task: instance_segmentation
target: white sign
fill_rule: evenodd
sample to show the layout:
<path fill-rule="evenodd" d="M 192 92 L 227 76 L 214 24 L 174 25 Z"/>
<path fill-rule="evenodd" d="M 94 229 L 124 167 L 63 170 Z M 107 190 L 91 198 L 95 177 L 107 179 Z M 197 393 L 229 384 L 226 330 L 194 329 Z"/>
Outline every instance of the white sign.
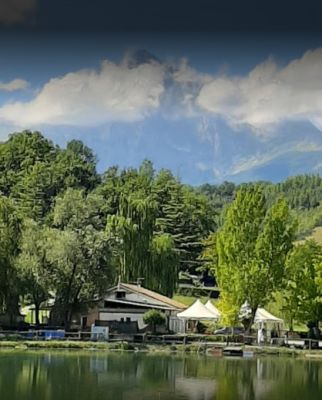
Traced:
<path fill-rule="evenodd" d="M 108 340 L 109 334 L 109 327 L 106 327 L 96 326 L 93 324 L 92 323 L 91 330 L 91 340 Z"/>

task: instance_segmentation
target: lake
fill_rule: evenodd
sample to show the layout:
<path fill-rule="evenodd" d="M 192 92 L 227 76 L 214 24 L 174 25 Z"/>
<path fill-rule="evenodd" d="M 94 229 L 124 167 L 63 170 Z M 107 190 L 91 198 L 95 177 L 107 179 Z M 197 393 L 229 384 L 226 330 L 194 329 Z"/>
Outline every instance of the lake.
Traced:
<path fill-rule="evenodd" d="M 106 400 L 155 400 L 211 400 L 215 399 L 232 400 L 244 399 L 279 400 L 322 400 L 322 362 L 317 360 L 271 357 L 245 359 L 239 358 L 218 358 L 203 356 L 177 356 L 135 353 L 111 354 L 104 354 L 97 352 L 80 353 L 76 352 L 0 352 L 0 400 Z"/>

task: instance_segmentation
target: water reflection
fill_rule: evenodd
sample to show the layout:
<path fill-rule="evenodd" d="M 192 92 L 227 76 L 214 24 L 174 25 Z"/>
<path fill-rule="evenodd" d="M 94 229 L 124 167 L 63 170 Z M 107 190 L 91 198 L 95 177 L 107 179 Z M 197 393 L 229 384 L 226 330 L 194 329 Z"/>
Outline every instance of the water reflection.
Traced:
<path fill-rule="evenodd" d="M 20 353 L 14 352 L 6 353 L 0 352 L 0 398 L 15 400 L 74 400 L 106 399 L 137 400 L 163 399 L 172 400 L 211 400 L 215 399 L 234 400 L 240 399 L 281 400 L 286 399 L 317 400 L 322 398 L 322 363 L 318 361 L 272 358 L 248 359 L 220 359 L 208 357 L 188 357 L 135 354 L 111 354 L 107 355 L 95 353 L 88 354 L 58 352 L 54 353 Z"/>

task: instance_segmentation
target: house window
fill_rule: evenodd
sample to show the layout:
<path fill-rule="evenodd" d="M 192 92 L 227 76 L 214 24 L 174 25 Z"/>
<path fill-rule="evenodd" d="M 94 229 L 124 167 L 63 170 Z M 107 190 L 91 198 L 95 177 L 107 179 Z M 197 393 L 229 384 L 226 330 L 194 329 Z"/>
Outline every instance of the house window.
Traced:
<path fill-rule="evenodd" d="M 115 297 L 118 299 L 124 299 L 126 296 L 126 292 L 124 291 L 119 290 L 117 291 L 116 292 Z"/>

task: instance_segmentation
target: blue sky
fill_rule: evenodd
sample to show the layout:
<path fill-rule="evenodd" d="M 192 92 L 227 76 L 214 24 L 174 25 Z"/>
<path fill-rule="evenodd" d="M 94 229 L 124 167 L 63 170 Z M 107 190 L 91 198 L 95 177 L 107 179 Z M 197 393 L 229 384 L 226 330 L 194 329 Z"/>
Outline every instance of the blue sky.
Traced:
<path fill-rule="evenodd" d="M 0 9 L 0 137 L 3 141 L 10 132 L 22 129 L 39 130 L 63 147 L 69 139 L 80 138 L 96 152 L 99 160 L 98 169 L 102 171 L 112 165 L 137 166 L 145 158 L 151 159 L 157 168 L 169 168 L 185 182 L 193 184 L 214 183 L 230 180 L 237 182 L 260 179 L 277 181 L 298 173 L 322 172 L 322 32 L 306 29 L 308 13 L 304 12 L 301 21 L 299 12 L 289 23 L 298 25 L 285 30 L 279 17 L 274 22 L 276 29 L 257 30 L 259 20 L 267 28 L 259 9 L 253 7 L 258 16 L 248 14 L 240 23 L 235 14 L 233 18 L 240 30 L 232 29 L 228 7 L 216 8 L 215 19 L 219 25 L 227 19 L 227 29 L 212 30 L 211 19 L 196 9 L 187 7 L 186 18 L 183 22 L 175 18 L 181 9 L 173 9 L 167 26 L 177 23 L 181 31 L 171 32 L 163 29 L 160 20 L 142 14 L 136 19 L 131 16 L 130 3 L 125 1 L 128 13 L 124 20 L 128 26 L 110 17 L 111 29 L 105 29 L 103 1 L 95 1 L 96 11 L 86 9 L 85 2 L 80 1 L 76 12 L 71 1 L 53 3 L 15 0 L 16 8 L 10 8 L 8 1 L 7 8 Z M 195 26 L 206 28 L 197 33 L 190 24 L 193 13 Z M 166 3 L 159 11 L 160 15 L 168 13 Z M 314 28 L 315 15 L 311 17 L 311 27 Z M 137 30 L 138 26 L 146 28 L 142 31 Z M 203 1 L 208 8 L 211 2 Z M 63 18 L 58 19 L 58 11 Z"/>

